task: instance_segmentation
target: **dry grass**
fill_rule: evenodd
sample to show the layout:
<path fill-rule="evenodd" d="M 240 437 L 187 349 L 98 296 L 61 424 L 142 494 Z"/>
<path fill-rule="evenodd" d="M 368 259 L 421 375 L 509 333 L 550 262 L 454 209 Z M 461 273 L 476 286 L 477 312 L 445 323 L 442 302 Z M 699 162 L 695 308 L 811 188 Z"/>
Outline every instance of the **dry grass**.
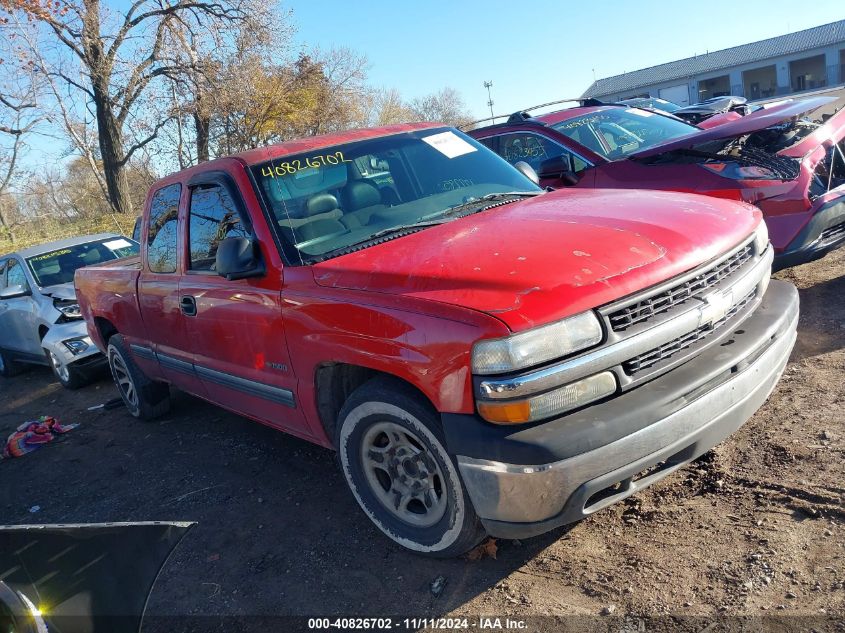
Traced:
<path fill-rule="evenodd" d="M 23 248 L 48 242 L 72 237 L 106 232 L 119 233 L 125 235 L 131 235 L 135 218 L 129 215 L 113 215 L 109 214 L 96 218 L 65 219 L 55 218 L 41 219 L 16 226 L 14 230 L 14 240 L 9 239 L 7 235 L 0 234 L 0 254 L 8 253 Z"/>

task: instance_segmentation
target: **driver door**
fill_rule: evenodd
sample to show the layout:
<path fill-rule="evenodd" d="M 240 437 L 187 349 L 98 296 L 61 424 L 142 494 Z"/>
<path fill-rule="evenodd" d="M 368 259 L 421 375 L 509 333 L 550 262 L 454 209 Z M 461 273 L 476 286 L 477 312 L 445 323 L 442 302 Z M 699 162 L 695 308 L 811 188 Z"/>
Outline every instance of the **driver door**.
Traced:
<path fill-rule="evenodd" d="M 31 295 L 0 300 L 4 306 L 0 310 L 0 329 L 3 339 L 2 348 L 34 356 L 33 360 L 43 358 L 41 350 L 36 321 L 37 306 L 35 301 Z M 32 288 L 26 276 L 22 263 L 18 258 L 13 257 L 8 260 L 6 275 L 6 288 L 19 285 L 31 293 Z"/>
<path fill-rule="evenodd" d="M 187 343 L 196 371 L 212 402 L 263 422 L 302 435 L 307 427 L 295 400 L 296 381 L 287 347 L 281 306 L 280 279 L 271 275 L 231 281 L 218 275 L 215 269 L 217 248 L 223 239 L 237 237 L 251 237 L 252 229 L 242 199 L 232 179 L 227 174 L 211 172 L 191 180 L 186 227 L 185 272 L 180 281 L 179 293 L 182 303 L 191 307 L 182 314 Z"/>

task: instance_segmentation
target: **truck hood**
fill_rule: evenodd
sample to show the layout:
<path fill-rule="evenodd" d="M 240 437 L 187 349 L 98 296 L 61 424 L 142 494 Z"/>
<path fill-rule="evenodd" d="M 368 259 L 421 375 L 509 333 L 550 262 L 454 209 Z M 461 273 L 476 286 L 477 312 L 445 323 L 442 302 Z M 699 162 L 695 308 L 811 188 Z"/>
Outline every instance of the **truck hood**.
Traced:
<path fill-rule="evenodd" d="M 42 294 L 49 296 L 56 299 L 65 300 L 76 300 L 76 294 L 74 285 L 71 281 L 67 283 L 53 285 L 48 287 L 42 288 Z"/>
<path fill-rule="evenodd" d="M 736 120 L 690 134 L 661 143 L 631 154 L 629 158 L 647 158 L 678 149 L 688 149 L 710 141 L 739 137 L 757 131 L 765 129 L 792 119 L 806 115 L 836 100 L 836 97 L 813 97 L 808 99 L 796 100 L 788 100 L 758 110 Z"/>
<path fill-rule="evenodd" d="M 497 207 L 314 265 L 314 281 L 321 286 L 409 296 L 456 305 L 496 316 L 515 332 L 605 304 L 685 272 L 723 253 L 749 236 L 760 220 L 760 212 L 749 205 L 699 195 L 652 191 L 568 189 Z"/>

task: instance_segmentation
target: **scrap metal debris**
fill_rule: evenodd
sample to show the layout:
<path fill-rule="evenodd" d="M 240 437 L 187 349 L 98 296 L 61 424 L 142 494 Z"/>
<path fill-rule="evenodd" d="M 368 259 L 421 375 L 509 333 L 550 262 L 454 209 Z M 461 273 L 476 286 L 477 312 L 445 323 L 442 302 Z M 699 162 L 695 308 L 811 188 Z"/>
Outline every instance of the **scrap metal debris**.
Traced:
<path fill-rule="evenodd" d="M 443 591 L 447 583 L 446 577 L 442 575 L 438 575 L 430 584 L 430 591 L 434 597 L 439 597 Z"/>

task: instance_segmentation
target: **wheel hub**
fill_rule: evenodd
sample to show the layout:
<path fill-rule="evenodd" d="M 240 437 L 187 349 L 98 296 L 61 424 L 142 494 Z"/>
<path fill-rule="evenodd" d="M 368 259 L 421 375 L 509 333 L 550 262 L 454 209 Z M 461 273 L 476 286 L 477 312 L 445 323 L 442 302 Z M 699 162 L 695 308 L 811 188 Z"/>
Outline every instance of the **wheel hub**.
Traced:
<path fill-rule="evenodd" d="M 48 355 L 53 368 L 58 376 L 64 381 L 68 381 L 69 377 L 69 371 L 68 369 L 54 352 L 48 349 Z"/>
<path fill-rule="evenodd" d="M 428 527 L 440 520 L 446 510 L 446 496 L 442 472 L 426 446 L 416 435 L 404 427 L 391 422 L 380 422 L 371 426 L 365 435 L 362 447 L 362 456 L 368 481 L 377 498 L 393 515 L 405 522 L 418 527 Z"/>

